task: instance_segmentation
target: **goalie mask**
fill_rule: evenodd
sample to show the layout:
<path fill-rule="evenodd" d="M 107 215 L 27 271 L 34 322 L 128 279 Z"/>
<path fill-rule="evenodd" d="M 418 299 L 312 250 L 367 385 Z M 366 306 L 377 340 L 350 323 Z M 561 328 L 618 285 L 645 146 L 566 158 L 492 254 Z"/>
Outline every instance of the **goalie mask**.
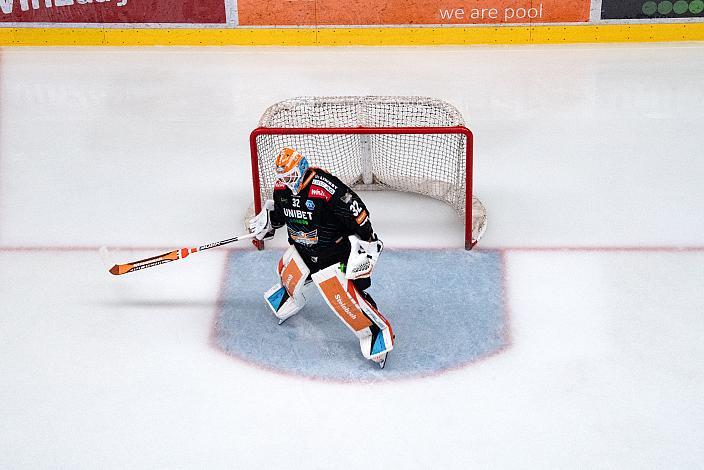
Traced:
<path fill-rule="evenodd" d="M 284 184 L 296 195 L 299 191 L 302 179 L 309 166 L 307 159 L 294 149 L 287 147 L 281 150 L 275 161 L 276 171 L 276 180 Z"/>

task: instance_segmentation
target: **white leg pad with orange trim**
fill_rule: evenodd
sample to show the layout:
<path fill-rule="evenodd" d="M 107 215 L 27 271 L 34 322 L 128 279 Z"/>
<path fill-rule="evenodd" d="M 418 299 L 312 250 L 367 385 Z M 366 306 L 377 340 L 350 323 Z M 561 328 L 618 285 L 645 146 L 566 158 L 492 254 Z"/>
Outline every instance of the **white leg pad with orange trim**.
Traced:
<path fill-rule="evenodd" d="M 394 337 L 389 322 L 361 296 L 352 282 L 346 279 L 340 268 L 339 262 L 313 274 L 312 278 L 328 305 L 333 311 L 359 339 L 361 351 L 364 357 L 378 362 L 384 360 L 387 353 L 393 349 Z"/>
<path fill-rule="evenodd" d="M 278 264 L 277 271 L 281 280 L 264 294 L 264 298 L 276 317 L 279 319 L 279 324 L 297 313 L 305 306 L 306 300 L 304 293 L 305 282 L 310 273 L 310 270 L 297 252 L 294 246 L 290 246 L 284 254 Z"/>

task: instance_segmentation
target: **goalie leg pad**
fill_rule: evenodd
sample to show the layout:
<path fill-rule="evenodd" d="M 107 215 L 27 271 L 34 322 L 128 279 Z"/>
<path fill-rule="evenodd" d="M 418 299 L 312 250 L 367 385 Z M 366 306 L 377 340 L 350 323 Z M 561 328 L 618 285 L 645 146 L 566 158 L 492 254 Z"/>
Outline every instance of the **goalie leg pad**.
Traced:
<path fill-rule="evenodd" d="M 389 324 L 359 293 L 352 282 L 346 279 L 340 268 L 339 262 L 313 274 L 312 278 L 328 305 L 333 311 L 358 338 L 363 356 L 368 359 L 377 360 L 384 357 L 393 347 L 393 334 Z"/>
<path fill-rule="evenodd" d="M 301 292 L 306 280 L 310 274 L 310 269 L 306 264 L 294 246 L 290 246 L 283 255 L 279 263 L 277 270 L 281 279 L 281 283 L 286 289 L 290 296 L 295 297 Z"/>
<path fill-rule="evenodd" d="M 281 323 L 299 311 L 305 306 L 306 300 L 303 292 L 306 280 L 310 274 L 310 270 L 292 245 L 284 254 L 278 264 L 277 268 L 280 278 L 280 282 L 275 285 L 263 295 L 267 303 Z"/>
<path fill-rule="evenodd" d="M 378 310 L 373 300 L 357 289 L 353 282 L 348 281 L 348 291 L 353 299 L 359 306 L 362 311 L 372 320 L 373 324 L 371 331 L 370 355 L 370 359 L 378 361 L 385 359 L 387 353 L 393 349 L 395 337 L 390 323 Z"/>
<path fill-rule="evenodd" d="M 305 306 L 306 300 L 304 295 L 302 294 L 294 298 L 289 295 L 284 286 L 279 283 L 277 283 L 265 293 L 264 298 L 276 317 L 279 319 L 279 324 L 283 323 L 286 320 L 300 311 Z"/>

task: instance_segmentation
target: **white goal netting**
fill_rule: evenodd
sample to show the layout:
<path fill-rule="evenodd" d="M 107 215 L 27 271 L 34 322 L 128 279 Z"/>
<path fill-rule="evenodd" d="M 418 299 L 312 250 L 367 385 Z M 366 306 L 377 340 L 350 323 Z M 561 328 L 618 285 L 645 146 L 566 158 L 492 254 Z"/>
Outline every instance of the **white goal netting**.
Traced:
<path fill-rule="evenodd" d="M 274 158 L 284 146 L 293 147 L 307 157 L 311 165 L 326 169 L 356 190 L 392 190 L 418 193 L 441 200 L 451 205 L 464 220 L 466 216 L 467 172 L 467 157 L 471 158 L 471 133 L 465 128 L 463 119 L 456 108 L 440 100 L 422 97 L 300 97 L 280 102 L 268 108 L 263 115 L 255 132 L 252 158 L 258 167 L 260 200 L 271 198 L 274 184 Z M 486 213 L 479 199 L 473 198 L 471 245 L 482 235 L 486 222 Z M 361 130 L 354 134 L 350 129 Z"/>

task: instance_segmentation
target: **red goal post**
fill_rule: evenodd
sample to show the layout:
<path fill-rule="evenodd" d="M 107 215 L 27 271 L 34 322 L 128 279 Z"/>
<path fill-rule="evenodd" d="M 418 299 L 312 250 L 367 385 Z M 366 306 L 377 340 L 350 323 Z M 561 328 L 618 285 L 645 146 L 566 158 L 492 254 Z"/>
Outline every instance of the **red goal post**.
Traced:
<path fill-rule="evenodd" d="M 422 97 L 342 97 L 308 98 L 304 97 L 278 103 L 267 110 L 258 126 L 250 135 L 251 166 L 254 198 L 253 211 L 256 215 L 261 209 L 263 199 L 272 197 L 274 178 L 273 160 L 283 146 L 293 146 L 309 159 L 310 164 L 329 171 L 355 190 L 394 190 L 418 193 L 442 200 L 452 206 L 464 220 L 465 249 L 470 250 L 482 236 L 486 226 L 486 212 L 481 202 L 473 194 L 473 134 L 465 125 L 456 109 L 441 101 Z M 337 126 L 338 123 L 368 124 L 370 120 L 383 120 L 382 125 Z M 324 123 L 329 125 L 319 127 L 311 126 L 287 127 L 300 121 L 310 124 Z M 389 121 L 413 124 L 406 126 L 389 126 Z M 291 118 L 292 110 L 301 108 L 300 115 Z M 277 110 L 283 110 L 285 117 L 277 117 Z"/>

